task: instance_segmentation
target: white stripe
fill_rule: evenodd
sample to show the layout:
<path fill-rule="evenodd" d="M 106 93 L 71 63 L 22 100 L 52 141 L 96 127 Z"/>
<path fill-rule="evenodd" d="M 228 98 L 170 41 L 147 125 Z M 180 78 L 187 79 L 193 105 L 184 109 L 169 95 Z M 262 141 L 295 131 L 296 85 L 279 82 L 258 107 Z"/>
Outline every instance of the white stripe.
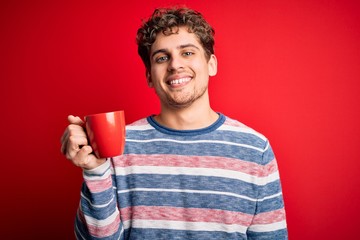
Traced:
<path fill-rule="evenodd" d="M 176 221 L 154 220 L 129 220 L 124 222 L 124 227 L 127 229 L 131 227 L 134 228 L 145 228 L 149 229 L 153 228 L 160 229 L 183 230 L 190 231 L 219 231 L 232 233 L 233 232 L 239 232 L 245 234 L 247 229 L 245 226 L 234 224 L 227 224 L 208 222 L 196 222 Z"/>
<path fill-rule="evenodd" d="M 139 131 L 144 130 L 151 130 L 155 128 L 148 124 L 146 125 L 142 125 L 128 126 L 130 125 L 126 126 L 126 130 L 135 130 Z"/>
<path fill-rule="evenodd" d="M 260 138 L 265 141 L 267 141 L 267 138 L 263 135 L 252 129 L 248 127 L 239 127 L 227 125 L 222 125 L 217 129 L 219 130 L 223 130 L 237 132 L 247 133 L 252 134 Z"/>
<path fill-rule="evenodd" d="M 183 144 L 187 144 L 206 143 L 213 143 L 220 144 L 237 146 L 246 148 L 253 149 L 259 151 L 263 153 L 264 151 L 264 149 L 252 146 L 252 145 L 243 144 L 225 141 L 207 140 L 188 141 L 182 141 L 170 139 L 160 139 L 162 138 L 156 139 L 143 140 L 129 139 L 127 137 L 126 141 L 129 142 L 150 143 L 148 142 L 171 142 Z"/>
<path fill-rule="evenodd" d="M 276 172 L 268 176 L 263 177 L 259 177 L 237 171 L 223 169 L 203 168 L 174 167 L 154 166 L 132 166 L 128 167 L 116 167 L 115 169 L 116 175 L 124 176 L 132 174 L 159 174 L 182 175 L 204 176 L 213 177 L 218 177 L 234 179 L 262 186 L 274 181 L 278 179 L 279 177 L 278 173 Z"/>
<path fill-rule="evenodd" d="M 77 222 L 75 225 L 76 231 L 75 230 L 74 232 L 76 239 L 79 240 L 79 238 L 77 236 L 76 232 L 82 237 L 81 238 L 81 239 L 86 240 L 86 239 L 81 233 L 77 225 Z"/>
<path fill-rule="evenodd" d="M 96 219 L 92 217 L 85 215 L 85 213 L 84 212 L 84 216 L 86 220 L 87 224 L 92 225 L 98 227 L 103 227 L 108 225 L 116 221 L 114 220 L 118 217 L 119 213 L 118 209 L 116 209 L 116 211 L 108 217 L 107 218 L 102 220 Z"/>
<path fill-rule="evenodd" d="M 90 205 L 94 208 L 102 208 L 107 207 L 110 203 L 114 201 L 114 197 L 108 202 L 104 204 L 93 204 L 90 199 L 87 198 L 83 193 L 82 191 L 81 193 L 81 197 L 86 200 L 89 204 Z"/>
<path fill-rule="evenodd" d="M 119 223 L 121 224 L 121 230 L 119 236 L 117 240 L 121 240 L 120 239 L 122 236 L 124 231 L 124 227 L 123 224 Z"/>
<path fill-rule="evenodd" d="M 102 180 L 108 178 L 109 174 L 111 173 L 110 166 L 111 166 L 110 161 L 112 160 L 108 159 L 107 158 L 106 162 L 99 166 L 94 169 L 88 170 L 83 170 L 83 178 L 86 180 Z M 91 176 L 86 175 L 86 174 L 90 174 Z"/>
<path fill-rule="evenodd" d="M 77 223 L 76 222 L 75 227 L 76 229 L 78 234 L 80 234 L 80 236 L 81 236 L 83 240 L 87 240 L 86 239 L 81 233 L 78 227 Z M 124 230 L 124 229 L 123 225 L 122 225 L 120 233 L 118 238 L 116 239 L 119 240 L 120 240 L 121 236 L 122 237 Z M 76 236 L 77 240 L 79 240 L 77 237 L 76 232 L 75 234 L 75 238 Z"/>
<path fill-rule="evenodd" d="M 270 144 L 268 140 L 267 143 L 263 151 L 266 152 L 270 146 Z"/>
<path fill-rule="evenodd" d="M 83 175 L 83 177 L 84 179 L 89 181 L 102 180 L 106 179 L 110 176 L 108 175 L 111 175 L 111 169 L 108 169 L 103 175 L 99 176 L 94 175 L 92 176 Z"/>
<path fill-rule="evenodd" d="M 255 202 L 257 201 L 259 202 L 273 198 L 275 198 L 282 195 L 282 192 L 273 195 L 267 196 L 261 199 L 250 198 L 250 197 L 238 194 L 227 192 L 214 191 L 204 190 L 181 189 L 172 189 L 152 188 L 131 188 L 133 189 L 120 190 L 119 189 L 118 194 L 122 194 L 124 193 L 141 191 L 144 192 L 167 192 L 184 193 L 188 193 L 209 194 L 224 195 L 244 199 Z"/>
<path fill-rule="evenodd" d="M 282 195 L 282 192 L 279 192 L 279 193 L 264 197 L 265 198 L 258 199 L 258 202 L 261 202 L 269 199 L 278 197 Z"/>
<path fill-rule="evenodd" d="M 268 224 L 263 224 L 253 225 L 249 227 L 249 230 L 255 232 L 267 232 L 274 231 L 278 230 L 285 229 L 287 225 L 285 220 L 279 222 Z"/>
<path fill-rule="evenodd" d="M 265 177 L 258 177 L 256 178 L 256 182 L 254 182 L 256 185 L 263 186 L 269 183 L 273 182 L 277 180 L 279 180 L 280 176 L 279 175 L 279 171 L 277 171 Z"/>

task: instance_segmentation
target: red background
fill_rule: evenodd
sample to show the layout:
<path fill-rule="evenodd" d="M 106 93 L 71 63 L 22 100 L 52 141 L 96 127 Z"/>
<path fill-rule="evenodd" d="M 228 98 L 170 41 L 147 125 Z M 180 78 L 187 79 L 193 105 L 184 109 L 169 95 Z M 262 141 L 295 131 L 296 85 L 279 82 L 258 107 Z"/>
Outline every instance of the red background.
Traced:
<path fill-rule="evenodd" d="M 122 109 L 126 111 L 127 122 L 158 112 L 159 105 L 153 90 L 147 87 L 142 63 L 137 54 L 135 35 L 142 18 L 148 17 L 155 7 L 183 3 L 202 12 L 216 30 L 215 50 L 219 61 L 218 75 L 210 80 L 211 103 L 214 109 L 239 120 L 261 132 L 270 139 L 279 163 L 285 201 L 290 239 L 354 239 L 358 234 L 360 207 L 359 201 L 360 139 L 359 115 L 360 45 L 360 6 L 358 1 L 335 0 L 291 1 L 201 1 L 159 1 L 139 0 L 123 2 L 119 1 L 77 2 L 53 1 L 0 1 L 0 31 L 1 163 L 1 239 L 73 239 L 73 220 L 78 203 L 82 171 L 69 163 L 60 153 L 60 137 L 67 123 L 67 114 L 80 115 Z"/>

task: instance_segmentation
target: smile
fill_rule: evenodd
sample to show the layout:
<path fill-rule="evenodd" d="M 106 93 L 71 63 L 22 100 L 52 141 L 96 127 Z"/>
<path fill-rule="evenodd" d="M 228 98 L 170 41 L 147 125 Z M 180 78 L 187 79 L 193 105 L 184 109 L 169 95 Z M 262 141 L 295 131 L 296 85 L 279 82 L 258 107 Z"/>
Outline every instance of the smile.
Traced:
<path fill-rule="evenodd" d="M 186 78 L 175 79 L 168 82 L 168 84 L 172 86 L 177 85 L 178 85 L 189 82 L 191 79 L 190 77 L 184 77 Z"/>

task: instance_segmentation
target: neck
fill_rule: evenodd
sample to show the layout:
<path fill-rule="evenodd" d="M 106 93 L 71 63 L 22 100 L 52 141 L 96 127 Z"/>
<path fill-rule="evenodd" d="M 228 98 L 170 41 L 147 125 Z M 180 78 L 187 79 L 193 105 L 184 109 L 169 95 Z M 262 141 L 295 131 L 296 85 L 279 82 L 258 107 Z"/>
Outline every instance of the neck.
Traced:
<path fill-rule="evenodd" d="M 203 128 L 207 127 L 214 123 L 218 119 L 219 115 L 215 111 L 211 109 L 209 102 L 208 100 L 206 103 L 195 102 L 191 105 L 183 108 L 176 108 L 162 105 L 160 114 L 154 117 L 157 122 L 162 125 L 166 127 L 178 130 L 191 130 Z"/>

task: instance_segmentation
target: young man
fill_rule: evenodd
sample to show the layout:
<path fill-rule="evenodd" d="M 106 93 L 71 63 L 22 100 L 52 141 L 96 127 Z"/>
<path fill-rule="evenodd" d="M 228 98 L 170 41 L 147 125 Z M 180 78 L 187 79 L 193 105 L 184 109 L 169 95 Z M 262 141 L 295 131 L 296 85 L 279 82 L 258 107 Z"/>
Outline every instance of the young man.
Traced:
<path fill-rule="evenodd" d="M 81 239 L 210 239 L 287 239 L 285 213 L 278 170 L 276 160 L 268 141 L 265 137 L 237 121 L 216 112 L 210 106 L 208 92 L 209 77 L 217 73 L 217 62 L 213 48 L 214 43 L 212 27 L 205 21 L 200 13 L 189 9 L 156 9 L 152 16 L 138 31 L 137 40 L 139 53 L 146 67 L 148 85 L 155 89 L 161 104 L 160 114 L 145 118 L 127 126 L 126 144 L 124 154 L 110 159 L 98 159 L 93 155 L 82 126 L 83 122 L 79 117 L 68 116 L 70 124 L 62 136 L 62 151 L 74 164 L 83 168 L 84 182 L 75 226 L 76 238 Z"/>

